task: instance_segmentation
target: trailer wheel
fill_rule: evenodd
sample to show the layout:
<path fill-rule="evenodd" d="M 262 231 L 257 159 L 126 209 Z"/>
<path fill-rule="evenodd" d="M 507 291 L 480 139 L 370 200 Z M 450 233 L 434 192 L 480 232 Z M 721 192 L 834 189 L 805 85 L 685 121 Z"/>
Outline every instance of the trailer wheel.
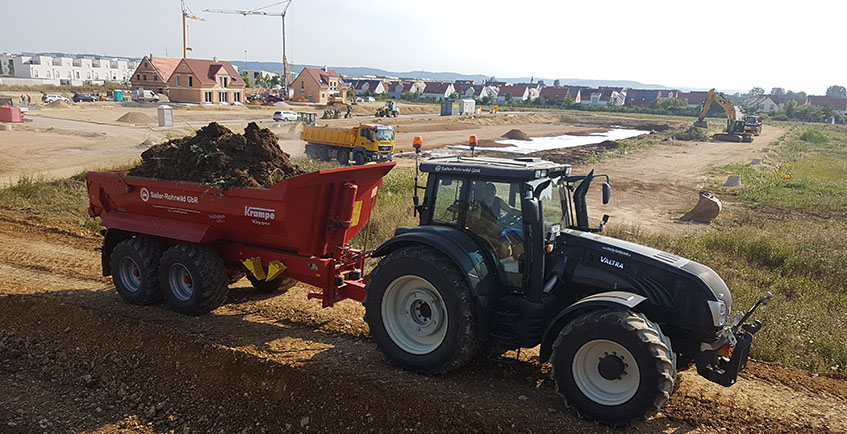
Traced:
<path fill-rule="evenodd" d="M 153 240 L 145 238 L 129 238 L 118 243 L 111 252 L 111 270 L 115 286 L 118 293 L 127 303 L 137 305 L 147 305 L 161 301 L 162 293 L 159 282 L 158 265 L 163 249 L 159 243 Z"/>
<path fill-rule="evenodd" d="M 582 315 L 563 328 L 553 345 L 551 375 L 555 382 L 556 392 L 563 396 L 568 406 L 580 415 L 598 422 L 614 426 L 626 425 L 638 419 L 644 419 L 659 410 L 673 392 L 676 375 L 675 356 L 671 349 L 670 341 L 661 331 L 658 325 L 648 320 L 644 315 L 626 311 L 599 310 Z"/>
<path fill-rule="evenodd" d="M 270 281 L 260 280 L 256 279 L 252 274 L 248 273 L 247 276 L 253 287 L 260 292 L 265 293 L 282 293 L 296 285 L 297 281 L 290 278 L 276 278 Z"/>
<path fill-rule="evenodd" d="M 353 160 L 355 165 L 362 165 L 366 164 L 367 160 L 365 155 L 364 152 L 360 151 L 354 151 L 353 154 Z"/>
<path fill-rule="evenodd" d="M 196 244 L 181 244 L 169 248 L 162 256 L 159 268 L 159 278 L 163 284 L 165 297 L 170 307 L 177 312 L 192 315 L 197 315 L 209 312 L 223 304 L 226 300 L 228 289 L 229 279 L 226 266 L 224 262 L 215 250 L 210 247 Z"/>
<path fill-rule="evenodd" d="M 336 153 L 336 159 L 339 164 L 343 165 L 347 165 L 349 164 L 350 156 L 350 152 L 347 150 L 338 150 Z"/>
<path fill-rule="evenodd" d="M 464 276 L 448 258 L 430 247 L 413 246 L 394 251 L 380 261 L 366 286 L 365 307 L 365 320 L 369 326 L 371 336 L 390 363 L 411 371 L 430 375 L 443 373 L 466 364 L 476 355 L 481 344 L 477 331 L 477 322 L 474 310 L 474 300 Z"/>

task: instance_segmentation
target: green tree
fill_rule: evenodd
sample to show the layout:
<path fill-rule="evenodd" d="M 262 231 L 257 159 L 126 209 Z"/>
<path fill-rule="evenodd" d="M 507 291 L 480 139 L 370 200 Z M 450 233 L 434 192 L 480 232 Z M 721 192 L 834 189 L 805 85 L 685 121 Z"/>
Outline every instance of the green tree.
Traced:
<path fill-rule="evenodd" d="M 807 97 L 806 93 L 802 91 L 798 92 L 794 92 L 790 90 L 788 90 L 785 95 L 787 98 L 800 99 L 804 99 Z"/>
<path fill-rule="evenodd" d="M 480 104 L 485 105 L 490 105 L 492 102 L 493 98 L 489 95 L 485 95 L 479 99 Z"/>
<path fill-rule="evenodd" d="M 253 81 L 251 80 L 249 76 L 246 72 L 241 72 L 241 76 L 245 84 L 245 87 L 250 88 L 254 87 L 253 85 Z"/>
<path fill-rule="evenodd" d="M 785 104 L 783 109 L 785 113 L 785 115 L 789 118 L 793 118 L 795 115 L 795 110 L 797 106 L 797 102 L 795 100 L 791 99 L 785 103 Z"/>
<path fill-rule="evenodd" d="M 844 86 L 834 85 L 829 87 L 828 87 L 826 92 L 826 96 L 832 97 L 836 97 L 847 98 L 847 90 Z"/>
<path fill-rule="evenodd" d="M 269 87 L 278 87 L 282 85 L 282 80 L 280 76 L 276 75 L 275 75 L 270 78 L 269 83 Z"/>
<path fill-rule="evenodd" d="M 459 94 L 455 91 L 449 95 L 448 99 L 453 100 L 455 100 L 459 98 Z"/>
<path fill-rule="evenodd" d="M 506 104 L 511 103 L 512 99 L 512 95 L 510 93 L 506 93 L 504 97 Z"/>
<path fill-rule="evenodd" d="M 560 87 L 560 81 L 559 79 L 555 79 L 553 83 L 553 86 L 557 88 Z"/>
<path fill-rule="evenodd" d="M 785 94 L 786 93 L 784 88 L 778 87 L 774 87 L 773 89 L 772 87 L 770 94 L 776 96 L 784 96 Z"/>
<path fill-rule="evenodd" d="M 764 89 L 760 87 L 754 87 L 747 93 L 752 96 L 760 96 L 764 94 Z"/>

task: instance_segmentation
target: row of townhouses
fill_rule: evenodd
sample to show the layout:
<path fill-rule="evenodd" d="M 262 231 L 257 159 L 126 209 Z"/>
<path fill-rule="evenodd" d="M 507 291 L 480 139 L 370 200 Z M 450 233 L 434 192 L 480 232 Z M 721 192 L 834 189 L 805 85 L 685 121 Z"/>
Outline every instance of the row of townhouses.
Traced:
<path fill-rule="evenodd" d="M 80 85 L 85 83 L 128 82 L 131 75 L 139 63 L 123 59 L 113 58 L 61 57 L 17 55 L 6 53 L 0 56 L 0 75 L 23 79 L 38 79 L 65 85 Z"/>

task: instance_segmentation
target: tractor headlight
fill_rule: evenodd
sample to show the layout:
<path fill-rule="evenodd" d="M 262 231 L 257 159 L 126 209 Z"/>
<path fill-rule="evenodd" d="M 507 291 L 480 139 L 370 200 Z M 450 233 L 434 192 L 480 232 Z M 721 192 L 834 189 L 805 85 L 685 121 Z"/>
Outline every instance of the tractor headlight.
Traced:
<path fill-rule="evenodd" d="M 717 301 L 708 301 L 709 306 L 714 325 L 720 327 L 726 325 L 727 315 L 727 307 L 724 301 L 719 300 Z"/>

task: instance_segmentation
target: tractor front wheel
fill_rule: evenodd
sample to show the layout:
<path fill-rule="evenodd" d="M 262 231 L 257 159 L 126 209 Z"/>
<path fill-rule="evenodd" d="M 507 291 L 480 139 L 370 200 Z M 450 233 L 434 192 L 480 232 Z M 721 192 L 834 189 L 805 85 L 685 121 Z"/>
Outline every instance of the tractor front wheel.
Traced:
<path fill-rule="evenodd" d="M 557 392 L 564 397 L 566 404 L 580 415 L 598 422 L 614 426 L 621 426 L 646 417 L 659 410 L 673 392 L 676 375 L 676 358 L 671 348 L 670 340 L 662 333 L 658 325 L 650 321 L 644 315 L 626 311 L 600 310 L 584 314 L 563 328 L 553 345 L 552 362 L 552 377 L 555 382 Z"/>

